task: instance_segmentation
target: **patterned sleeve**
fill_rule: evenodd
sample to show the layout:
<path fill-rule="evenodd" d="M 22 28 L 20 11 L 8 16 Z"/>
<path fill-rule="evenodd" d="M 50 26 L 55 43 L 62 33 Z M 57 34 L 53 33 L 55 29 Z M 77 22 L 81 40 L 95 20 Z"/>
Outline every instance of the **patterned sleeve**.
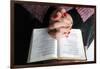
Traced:
<path fill-rule="evenodd" d="M 92 16 L 94 13 L 94 8 L 88 8 L 80 7 L 76 7 L 77 10 L 81 17 L 84 23 L 90 16 Z"/>

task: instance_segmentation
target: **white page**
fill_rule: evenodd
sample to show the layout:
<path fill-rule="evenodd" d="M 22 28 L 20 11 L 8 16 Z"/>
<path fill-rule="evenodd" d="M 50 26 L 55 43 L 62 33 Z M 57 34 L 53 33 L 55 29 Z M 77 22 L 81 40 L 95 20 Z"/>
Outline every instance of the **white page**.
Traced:
<path fill-rule="evenodd" d="M 94 39 L 87 50 L 86 48 L 87 61 L 94 61 L 94 57 L 95 59 L 94 54 L 94 48 L 95 50 L 94 45 Z"/>
<path fill-rule="evenodd" d="M 54 58 L 57 58 L 57 47 L 56 43 L 57 45 L 57 40 L 54 39 L 50 36 L 49 35 L 46 28 L 41 28 L 39 29 L 34 29 L 34 31 L 32 35 L 33 36 L 32 39 L 30 47 L 29 58 L 28 57 L 28 62 L 34 62 L 39 61 L 46 60 Z"/>
<path fill-rule="evenodd" d="M 59 57 L 71 59 L 86 59 L 84 50 L 83 41 L 82 37 L 81 30 L 77 29 L 72 29 L 70 35 L 69 33 L 69 37 L 65 37 L 58 40 L 59 50 Z"/>

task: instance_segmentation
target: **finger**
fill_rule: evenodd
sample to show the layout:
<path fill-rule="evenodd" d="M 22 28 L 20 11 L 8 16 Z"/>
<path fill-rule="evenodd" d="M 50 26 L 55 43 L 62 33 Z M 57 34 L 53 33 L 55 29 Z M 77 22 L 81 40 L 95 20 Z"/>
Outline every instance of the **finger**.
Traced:
<path fill-rule="evenodd" d="M 55 39 L 58 39 L 66 36 L 62 33 L 61 32 L 57 32 L 55 37 L 57 38 Z"/>
<path fill-rule="evenodd" d="M 62 18 L 58 21 L 63 22 L 68 24 L 68 25 L 72 24 L 72 23 L 71 19 L 70 19 L 66 17 Z"/>
<path fill-rule="evenodd" d="M 69 36 L 71 32 L 71 29 L 73 28 L 70 28 L 67 34 L 65 34 L 66 37 L 70 37 Z"/>
<path fill-rule="evenodd" d="M 58 22 L 54 23 L 53 27 L 55 28 L 66 27 L 68 26 L 67 23 L 61 22 Z"/>
<path fill-rule="evenodd" d="M 67 10 L 61 7 L 60 10 L 60 11 L 63 15 L 66 11 Z"/>
<path fill-rule="evenodd" d="M 62 18 L 66 16 L 67 16 L 66 9 L 63 8 L 59 8 L 59 12 L 61 13 L 61 18 Z"/>
<path fill-rule="evenodd" d="M 65 34 L 69 32 L 69 29 L 67 29 L 63 27 L 59 28 L 57 30 L 62 33 Z"/>
<path fill-rule="evenodd" d="M 49 32 L 50 36 L 56 39 L 63 38 L 61 37 L 65 37 L 65 35 L 63 33 L 59 32 Z"/>
<path fill-rule="evenodd" d="M 49 25 L 49 29 L 58 29 L 62 28 L 71 29 L 72 27 L 72 25 L 68 25 L 65 23 L 54 23 L 56 24 Z"/>
<path fill-rule="evenodd" d="M 54 21 L 56 21 L 60 19 L 62 15 L 61 12 L 58 11 L 56 12 L 51 16 L 51 20 Z"/>
<path fill-rule="evenodd" d="M 68 37 L 70 32 L 70 28 L 69 30 L 64 28 L 59 28 L 59 32 L 58 29 L 56 31 L 52 30 L 51 32 L 50 29 L 48 33 L 52 36 L 51 37 L 58 39 L 64 37 Z"/>
<path fill-rule="evenodd" d="M 67 22 L 69 22 L 73 24 L 73 20 L 71 16 L 68 14 L 67 15 L 65 18 L 67 19 Z"/>
<path fill-rule="evenodd" d="M 65 27 L 67 26 L 66 23 L 60 22 L 53 22 L 55 23 L 51 23 L 49 26 L 49 30 L 50 29 L 58 28 L 64 26 L 62 27 L 66 26 Z"/>

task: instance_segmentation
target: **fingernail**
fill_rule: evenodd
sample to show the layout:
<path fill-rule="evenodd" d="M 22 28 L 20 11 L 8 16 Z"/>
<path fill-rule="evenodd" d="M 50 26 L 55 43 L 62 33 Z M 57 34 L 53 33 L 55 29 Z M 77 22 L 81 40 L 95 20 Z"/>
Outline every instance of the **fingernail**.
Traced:
<path fill-rule="evenodd" d="M 62 18 L 68 15 L 67 14 L 66 11 L 64 14 L 63 12 Z"/>
<path fill-rule="evenodd" d="M 54 15 L 53 18 L 57 18 L 58 16 L 59 15 Z"/>
<path fill-rule="evenodd" d="M 67 16 L 67 13 L 64 13 L 63 16 Z"/>

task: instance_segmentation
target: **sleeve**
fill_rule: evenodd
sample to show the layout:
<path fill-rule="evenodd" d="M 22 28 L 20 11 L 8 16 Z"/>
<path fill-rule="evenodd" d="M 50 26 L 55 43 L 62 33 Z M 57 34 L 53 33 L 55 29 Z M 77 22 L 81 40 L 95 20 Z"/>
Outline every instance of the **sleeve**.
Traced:
<path fill-rule="evenodd" d="M 92 16 L 94 13 L 94 8 L 84 7 L 76 7 L 76 9 L 80 15 L 84 23 L 87 19 L 88 21 L 88 18 Z"/>

